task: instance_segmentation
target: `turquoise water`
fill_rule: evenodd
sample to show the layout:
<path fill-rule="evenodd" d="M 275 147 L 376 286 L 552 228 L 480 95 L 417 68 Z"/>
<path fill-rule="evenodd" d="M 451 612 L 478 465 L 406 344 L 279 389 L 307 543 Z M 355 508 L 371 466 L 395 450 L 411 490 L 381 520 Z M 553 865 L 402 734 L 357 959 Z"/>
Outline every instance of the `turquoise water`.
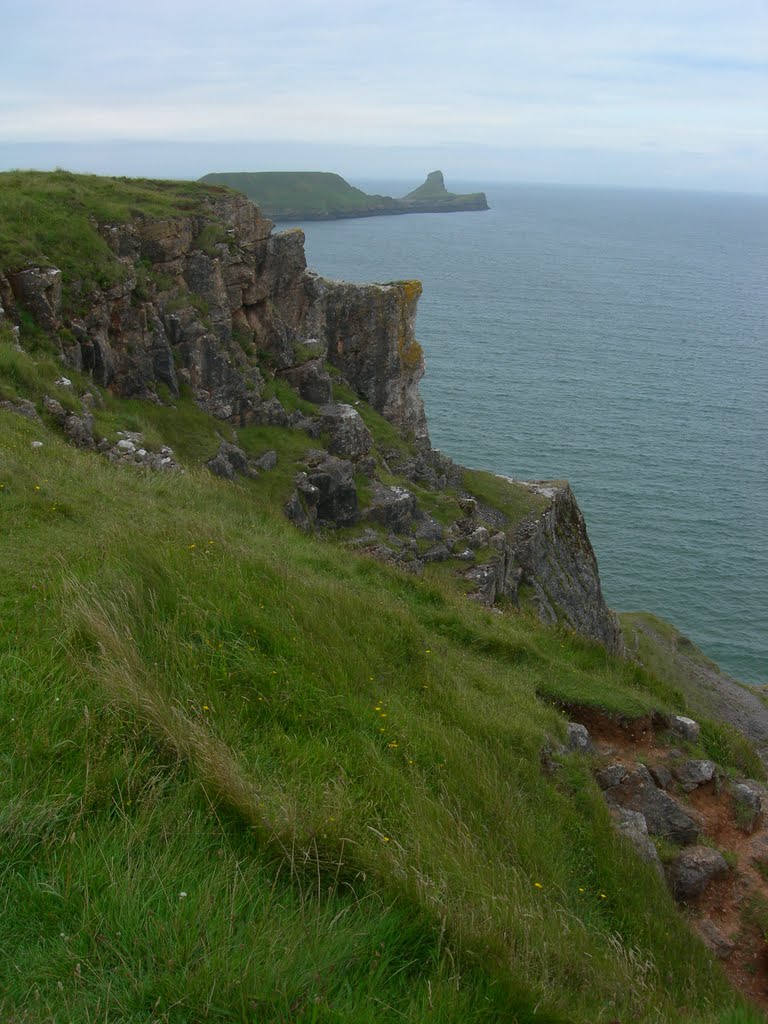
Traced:
<path fill-rule="evenodd" d="M 424 284 L 416 331 L 426 353 L 427 371 L 422 387 L 433 444 L 462 463 L 521 478 L 568 478 L 584 510 L 608 601 L 619 610 L 647 609 L 670 619 L 724 669 L 748 682 L 768 681 L 768 197 L 541 186 L 489 187 L 490 212 L 364 219 L 306 225 L 308 264 L 326 276 L 366 282 L 418 276 Z"/>

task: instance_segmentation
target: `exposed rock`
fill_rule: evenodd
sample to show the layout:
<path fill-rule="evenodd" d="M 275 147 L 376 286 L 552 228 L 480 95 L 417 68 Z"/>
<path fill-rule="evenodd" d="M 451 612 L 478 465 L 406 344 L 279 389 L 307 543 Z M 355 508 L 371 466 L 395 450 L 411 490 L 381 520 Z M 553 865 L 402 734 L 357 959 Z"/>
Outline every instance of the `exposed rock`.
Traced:
<path fill-rule="evenodd" d="M 654 766 L 649 766 L 649 770 L 655 782 L 661 789 L 668 790 L 674 783 L 674 779 L 672 774 L 664 765 L 658 765 Z"/>
<path fill-rule="evenodd" d="M 666 867 L 666 875 L 674 896 L 680 902 L 689 902 L 696 899 L 712 881 L 725 877 L 728 873 L 727 863 L 718 851 L 706 846 L 692 846 L 679 852 Z"/>
<path fill-rule="evenodd" d="M 29 311 L 37 322 L 47 331 L 54 332 L 59 328 L 61 320 L 62 278 L 60 269 L 52 267 L 33 267 L 7 275 L 16 302 L 22 307 Z"/>
<path fill-rule="evenodd" d="M 269 471 L 275 468 L 278 462 L 278 455 L 276 451 L 272 450 L 269 450 L 253 461 L 256 468 L 265 471 Z"/>
<path fill-rule="evenodd" d="M 624 765 L 617 763 L 602 768 L 596 772 L 595 776 L 599 786 L 604 790 L 620 784 L 627 774 L 627 770 Z"/>
<path fill-rule="evenodd" d="M 162 446 L 158 452 L 150 451 L 143 447 L 143 435 L 138 432 L 118 432 L 123 435 L 112 447 L 107 440 L 102 440 L 97 447 L 110 461 L 117 464 L 138 466 L 157 471 L 181 471 L 175 460 L 173 450 L 167 446 Z"/>
<path fill-rule="evenodd" d="M 20 415 L 32 421 L 39 421 L 39 417 L 36 409 L 34 403 L 26 399 L 18 398 L 0 401 L 0 409 Z"/>
<path fill-rule="evenodd" d="M 657 850 L 649 835 L 647 823 L 643 814 L 623 807 L 616 807 L 611 809 L 611 815 L 618 833 L 630 841 L 641 859 L 654 866 L 658 873 L 663 877 L 664 871 Z"/>
<path fill-rule="evenodd" d="M 322 427 L 319 418 L 315 417 L 306 416 L 298 410 L 294 410 L 288 417 L 288 426 L 294 430 L 300 430 L 306 433 L 311 437 L 316 439 L 320 437 Z"/>
<path fill-rule="evenodd" d="M 424 513 L 416 522 L 415 527 L 414 536 L 419 539 L 439 541 L 443 539 L 444 530 L 442 526 L 438 521 L 428 514 Z"/>
<path fill-rule="evenodd" d="M 234 480 L 235 474 L 234 468 L 227 458 L 220 452 L 205 464 L 210 472 L 217 476 L 231 481 Z"/>
<path fill-rule="evenodd" d="M 430 548 L 421 555 L 422 558 L 425 563 L 444 561 L 449 559 L 451 555 L 447 547 L 441 543 Z"/>
<path fill-rule="evenodd" d="M 735 944 L 710 918 L 704 918 L 695 922 L 695 926 L 701 938 L 713 954 L 720 959 L 725 960 L 732 954 L 735 948 Z"/>
<path fill-rule="evenodd" d="M 416 438 L 427 439 L 428 435 L 423 403 L 418 391 L 418 383 L 425 371 L 423 353 L 414 336 L 416 305 L 422 289 L 419 281 L 406 281 L 383 285 L 356 286 L 340 282 L 322 282 L 324 293 L 323 312 L 324 334 L 328 341 L 328 358 L 341 372 L 357 393 L 385 417 Z"/>
<path fill-rule="evenodd" d="M 301 397 L 308 401 L 318 404 L 329 403 L 332 397 L 332 381 L 325 367 L 322 359 L 314 359 L 303 363 L 299 366 L 290 368 L 281 372 L 281 376 L 294 388 Z"/>
<path fill-rule="evenodd" d="M 749 862 L 764 874 L 768 869 L 768 831 L 763 829 L 758 831 L 749 842 Z"/>
<path fill-rule="evenodd" d="M 350 459 L 357 459 L 368 454 L 373 445 L 373 437 L 358 412 L 352 406 L 344 404 L 329 404 L 321 407 L 319 411 L 323 431 L 327 432 L 329 436 L 328 448 L 331 454 Z"/>
<path fill-rule="evenodd" d="M 380 523 L 396 532 L 404 532 L 410 527 L 416 514 L 416 500 L 413 494 L 404 487 L 386 486 L 374 481 L 370 506 L 367 511 L 367 517 L 372 521 Z"/>
<path fill-rule="evenodd" d="M 66 411 L 58 401 L 50 396 L 46 395 L 43 398 L 43 407 L 46 412 L 54 418 L 59 426 L 63 425 L 64 420 L 66 416 Z"/>
<path fill-rule="evenodd" d="M 476 550 L 485 546 L 488 545 L 490 537 L 489 531 L 485 527 L 481 526 L 475 529 L 468 538 L 467 543 L 472 550 Z"/>
<path fill-rule="evenodd" d="M 254 478 L 258 478 L 258 472 L 255 462 L 249 458 L 244 450 L 226 441 L 222 441 L 216 456 L 207 462 L 206 466 L 213 474 L 232 481 L 237 473 Z"/>
<path fill-rule="evenodd" d="M 276 397 L 272 397 L 260 405 L 253 413 L 252 420 L 260 425 L 286 427 L 290 425 L 290 417 L 287 411 Z"/>
<path fill-rule="evenodd" d="M 43 406 L 45 410 L 56 422 L 63 431 L 70 443 L 82 448 L 95 448 L 95 441 L 93 435 L 94 419 L 92 413 L 87 410 L 80 416 L 64 408 L 59 401 L 46 394 L 43 398 Z"/>
<path fill-rule="evenodd" d="M 510 588 L 506 594 L 516 601 L 519 582 L 531 585 L 540 619 L 553 624 L 562 621 L 574 630 L 603 644 L 610 651 L 620 654 L 625 650 L 617 616 L 606 604 L 602 594 L 597 563 L 587 532 L 583 516 L 568 484 L 512 481 L 526 486 L 549 501 L 543 512 L 528 517 L 515 527 L 507 541 L 505 556 L 507 563 L 521 569 L 517 575 L 507 570 L 505 574 Z"/>
<path fill-rule="evenodd" d="M 65 417 L 63 424 L 64 433 L 71 444 L 83 448 L 95 448 L 95 440 L 93 434 L 94 418 L 91 412 L 87 411 L 80 416 L 69 412 Z"/>
<path fill-rule="evenodd" d="M 454 557 L 460 561 L 471 562 L 475 560 L 475 552 L 469 548 L 462 548 L 458 545 L 458 550 L 455 550 Z M 490 566 L 485 568 L 491 568 Z"/>
<path fill-rule="evenodd" d="M 420 447 L 415 453 L 403 460 L 398 452 L 392 452 L 388 460 L 391 465 L 392 470 L 409 480 L 431 490 L 441 490 L 446 487 L 450 477 L 455 474 L 456 468 L 451 460 L 438 451 L 427 447 Z"/>
<path fill-rule="evenodd" d="M 574 722 L 567 722 L 566 748 L 571 752 L 584 753 L 592 753 L 593 747 L 589 733 L 587 729 L 584 725 Z"/>
<path fill-rule="evenodd" d="M 650 832 L 681 844 L 694 843 L 699 835 L 699 827 L 685 812 L 678 802 L 656 786 L 650 773 L 644 765 L 637 765 L 635 769 L 627 773 L 620 783 L 605 791 L 606 800 L 611 804 L 621 806 L 644 814 Z"/>
<path fill-rule="evenodd" d="M 320 489 L 311 484 L 306 473 L 299 473 L 296 478 L 296 489 L 284 508 L 287 518 L 302 530 L 307 531 L 312 529 L 317 519 L 317 505 L 320 495 Z"/>
<path fill-rule="evenodd" d="M 314 501 L 318 525 L 333 526 L 350 526 L 359 520 L 358 496 L 354 481 L 354 467 L 349 461 L 326 455 L 322 462 L 311 468 L 307 475 L 308 483 L 318 493 Z"/>
<path fill-rule="evenodd" d="M 672 773 L 677 780 L 684 792 L 691 792 L 700 786 L 712 781 L 715 777 L 716 769 L 714 762 L 707 760 L 688 760 L 674 767 Z"/>
<path fill-rule="evenodd" d="M 698 740 L 700 733 L 700 725 L 695 721 L 684 716 L 676 715 L 670 715 L 668 721 L 669 730 L 689 742 L 694 743 Z"/>
<path fill-rule="evenodd" d="M 764 788 L 752 780 L 747 780 L 743 782 L 734 783 L 731 787 L 731 795 L 734 807 L 736 823 L 745 833 L 752 833 L 757 826 L 762 812 Z"/>

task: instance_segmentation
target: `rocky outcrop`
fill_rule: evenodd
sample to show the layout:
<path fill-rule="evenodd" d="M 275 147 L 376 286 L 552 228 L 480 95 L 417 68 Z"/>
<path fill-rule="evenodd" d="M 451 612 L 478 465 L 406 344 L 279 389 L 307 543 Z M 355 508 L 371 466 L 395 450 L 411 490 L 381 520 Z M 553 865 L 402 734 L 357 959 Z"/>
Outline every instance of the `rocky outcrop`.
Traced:
<path fill-rule="evenodd" d="M 645 818 L 650 833 L 677 843 L 688 844 L 696 841 L 700 831 L 698 826 L 675 799 L 662 790 L 658 788 L 649 771 L 643 764 L 637 764 L 632 771 L 624 771 L 619 781 L 607 786 L 604 790 L 605 799 L 611 807 L 619 807 L 639 813 Z"/>
<path fill-rule="evenodd" d="M 504 573 L 506 581 L 514 581 L 514 592 L 509 596 L 516 597 L 520 584 L 527 584 L 532 590 L 533 601 L 541 618 L 550 623 L 562 622 L 579 633 L 597 640 L 614 653 L 623 653 L 624 647 L 618 616 L 608 608 L 602 593 L 597 561 L 587 533 L 585 521 L 574 495 L 567 483 L 522 482 L 538 495 L 546 498 L 548 503 L 541 513 L 528 517 L 515 527 L 506 545 Z"/>
<path fill-rule="evenodd" d="M 491 509 L 480 508 L 476 501 L 466 517 L 454 524 L 452 538 L 463 542 L 465 548 L 488 547 L 493 551 L 488 559 L 466 571 L 465 578 L 475 586 L 474 597 L 491 606 L 500 596 L 519 604 L 526 587 L 539 618 L 551 624 L 560 623 L 602 644 L 613 653 L 624 654 L 624 645 L 618 617 L 607 605 L 602 594 L 597 561 L 588 536 L 584 519 L 571 489 L 566 482 L 528 482 L 503 478 L 515 487 L 523 487 L 546 502 L 541 509 L 510 525 Z M 480 535 L 477 528 L 485 523 L 490 528 Z"/>
<path fill-rule="evenodd" d="M 623 648 L 616 618 L 603 601 L 595 559 L 576 500 L 566 484 L 526 484 L 541 510 L 518 523 L 467 495 L 459 494 L 456 520 L 443 526 L 426 514 L 409 482 L 430 490 L 460 489 L 463 470 L 430 446 L 419 382 L 424 372 L 424 353 L 415 338 L 415 316 L 422 285 L 416 280 L 362 286 L 326 280 L 307 270 L 302 231 L 295 229 L 275 234 L 272 223 L 245 197 L 214 190 L 200 195 L 188 215 L 158 218 L 137 215 L 126 223 L 101 223 L 96 226 L 112 257 L 107 268 L 89 282 L 65 281 L 56 267 L 0 268 L 0 304 L 7 322 L 15 326 L 26 310 L 59 350 L 64 362 L 91 375 L 95 383 L 116 395 L 161 402 L 189 392 L 203 410 L 236 427 L 250 424 L 303 430 L 327 449 L 298 477 L 285 511 L 301 529 L 349 527 L 363 518 L 383 533 L 363 549 L 419 572 L 431 562 L 452 560 L 477 599 L 491 607 L 500 597 L 518 603 L 525 586 L 544 622 L 559 622 L 619 653 Z M 338 376 L 413 443 L 376 451 L 373 435 L 353 404 L 333 403 L 332 373 Z M 238 448 L 225 442 L 205 462 L 213 473 L 230 480 L 262 471 Z M 79 416 L 51 407 L 47 411 L 76 445 L 94 447 L 93 418 L 87 409 Z M 275 378 L 289 385 L 314 408 L 290 411 L 281 402 Z M 371 479 L 362 508 L 354 478 Z"/>
<path fill-rule="evenodd" d="M 236 425 L 264 421 L 262 363 L 291 382 L 308 401 L 328 402 L 331 382 L 324 364 L 329 361 L 374 408 L 409 435 L 426 438 L 426 422 L 417 384 L 424 370 L 423 354 L 413 335 L 417 299 L 422 288 L 415 282 L 362 286 L 326 281 L 307 270 L 301 230 L 272 234 L 272 224 L 244 196 L 212 194 L 188 217 L 157 219 L 138 217 L 127 223 L 98 225 L 112 255 L 112 283 L 83 292 L 77 281 L 64 282 L 56 267 L 1 268 L 0 304 L 11 323 L 17 321 L 19 310 L 27 310 L 58 347 L 65 362 L 92 375 L 96 383 L 120 396 L 159 400 L 165 393 L 174 398 L 185 385 L 203 409 Z"/>
<path fill-rule="evenodd" d="M 667 879 L 676 899 L 681 902 L 689 902 L 699 897 L 712 881 L 726 877 L 728 873 L 728 865 L 720 852 L 707 846 L 692 846 L 680 851 L 666 868 Z"/>

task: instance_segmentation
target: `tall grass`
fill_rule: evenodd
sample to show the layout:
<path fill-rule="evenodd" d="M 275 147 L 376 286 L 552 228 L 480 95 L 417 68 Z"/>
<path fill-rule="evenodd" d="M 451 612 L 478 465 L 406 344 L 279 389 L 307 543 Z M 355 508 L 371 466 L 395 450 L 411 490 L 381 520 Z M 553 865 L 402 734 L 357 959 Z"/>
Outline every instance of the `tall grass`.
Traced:
<path fill-rule="evenodd" d="M 650 677 L 566 633 L 545 629 L 524 616 L 491 614 L 435 580 L 423 581 L 299 534 L 279 517 L 257 483 L 227 484 L 193 469 L 171 476 L 124 469 L 72 449 L 46 431 L 42 449 L 29 447 L 43 428 L 2 413 L 0 512 L 5 529 L 0 610 L 0 872 L 6 900 L 0 923 L 0 1017 L 11 1020 L 422 1022 L 681 1020 L 712 1022 L 738 1001 L 677 913 L 661 882 L 614 836 L 587 761 L 567 756 L 553 777 L 541 774 L 538 751 L 565 733 L 558 695 L 588 702 L 597 692 L 619 712 L 663 706 L 671 694 Z"/>

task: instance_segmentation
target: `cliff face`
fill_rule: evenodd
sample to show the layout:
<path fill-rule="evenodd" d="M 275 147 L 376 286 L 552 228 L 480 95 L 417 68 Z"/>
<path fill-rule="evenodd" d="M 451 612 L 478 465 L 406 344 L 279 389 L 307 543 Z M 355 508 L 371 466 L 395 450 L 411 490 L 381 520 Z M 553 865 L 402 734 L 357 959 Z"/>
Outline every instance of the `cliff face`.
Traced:
<path fill-rule="evenodd" d="M 532 587 L 534 603 L 541 619 L 550 623 L 563 622 L 577 632 L 597 639 L 614 653 L 623 653 L 624 645 L 618 617 L 607 607 L 602 594 L 597 560 L 587 534 L 586 523 L 572 491 L 567 483 L 531 483 L 526 485 L 547 499 L 548 504 L 541 514 L 524 520 L 516 527 L 510 541 L 513 557 L 520 570 L 520 582 Z"/>
<path fill-rule="evenodd" d="M 263 399 L 264 367 L 286 377 L 309 401 L 329 401 L 331 391 L 325 361 L 330 361 L 369 402 L 405 432 L 426 439 L 426 420 L 417 384 L 424 372 L 423 354 L 413 335 L 416 301 L 421 287 L 406 282 L 360 288 L 324 280 L 307 270 L 301 231 L 272 234 L 272 224 L 244 197 L 224 195 L 206 201 L 206 211 L 187 218 L 135 219 L 128 223 L 99 225 L 100 231 L 123 270 L 119 283 L 76 294 L 68 310 L 62 302 L 61 273 L 55 268 L 7 268 L 0 275 L 0 302 L 8 319 L 18 320 L 18 309 L 27 310 L 55 341 L 66 364 L 91 373 L 96 383 L 121 396 L 156 400 L 166 391 L 176 397 L 181 383 L 189 385 L 199 406 L 218 417 L 241 425 L 269 418 Z"/>
<path fill-rule="evenodd" d="M 518 510 L 509 515 L 469 496 L 449 499 L 454 522 L 438 522 L 417 499 L 417 491 L 461 493 L 462 469 L 431 449 L 418 383 L 424 371 L 424 355 L 413 334 L 420 283 L 412 281 L 362 286 L 326 280 L 307 270 L 301 230 L 273 234 L 271 224 L 246 198 L 225 193 L 206 195 L 189 216 L 134 219 L 96 225 L 119 271 L 108 286 L 63 280 L 57 267 L 6 267 L 0 275 L 0 319 L 17 325 L 27 315 L 57 348 L 66 364 L 91 375 L 95 383 L 117 395 L 159 402 L 174 398 L 186 387 L 202 409 L 238 428 L 253 423 L 302 429 L 328 448 L 312 454 L 285 511 L 304 530 L 370 524 L 359 546 L 375 555 L 419 573 L 431 562 L 446 561 L 465 582 L 475 598 L 491 606 L 501 596 L 515 603 L 530 597 L 544 622 L 560 622 L 620 653 L 623 648 L 618 623 L 603 599 L 595 557 L 576 500 L 567 485 L 529 484 L 521 503 L 522 485 L 516 481 Z M 331 374 L 336 371 L 359 396 L 394 425 L 412 445 L 406 450 L 373 450 L 374 441 L 355 408 L 334 404 Z M 307 414 L 286 409 L 274 395 L 273 377 L 284 380 L 316 410 Z M 246 456 L 226 444 L 208 468 L 230 478 Z M 363 509 L 354 480 L 368 478 L 369 507 Z"/>

